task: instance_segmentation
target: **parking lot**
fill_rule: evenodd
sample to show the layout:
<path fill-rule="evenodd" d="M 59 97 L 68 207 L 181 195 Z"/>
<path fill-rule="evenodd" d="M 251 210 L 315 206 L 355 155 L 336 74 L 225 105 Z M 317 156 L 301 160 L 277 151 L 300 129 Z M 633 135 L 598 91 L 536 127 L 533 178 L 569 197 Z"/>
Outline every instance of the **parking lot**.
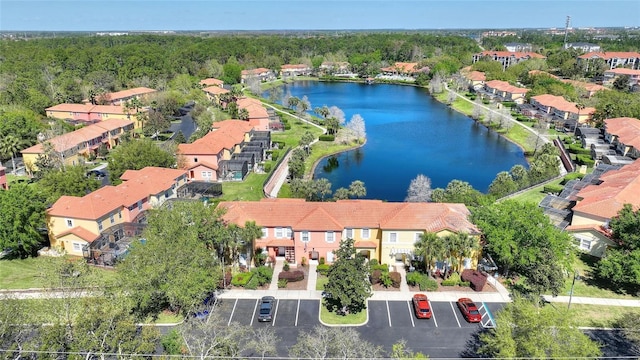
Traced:
<path fill-rule="evenodd" d="M 432 313 L 432 319 L 417 319 L 414 314 L 411 301 L 368 301 L 368 322 L 364 325 L 371 328 L 419 328 L 423 329 L 448 328 L 476 328 L 481 325 L 467 322 L 462 315 L 454 302 L 430 302 Z M 273 321 L 266 325 L 277 327 L 296 327 L 309 328 L 321 324 L 319 318 L 320 300 L 310 300 L 276 299 Z M 228 326 L 234 323 L 247 326 L 259 326 L 257 319 L 259 300 L 255 299 L 223 299 L 219 302 L 217 311 L 227 323 Z M 505 304 L 499 303 L 477 303 L 483 315 L 483 324 L 492 326 L 491 317 Z"/>

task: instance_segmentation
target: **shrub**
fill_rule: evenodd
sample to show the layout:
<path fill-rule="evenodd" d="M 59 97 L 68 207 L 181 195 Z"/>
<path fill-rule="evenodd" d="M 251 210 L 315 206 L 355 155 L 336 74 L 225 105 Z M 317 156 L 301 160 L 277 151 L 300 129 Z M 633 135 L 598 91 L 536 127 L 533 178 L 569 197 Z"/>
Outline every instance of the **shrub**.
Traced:
<path fill-rule="evenodd" d="M 274 165 L 270 162 L 265 162 L 263 166 L 265 172 L 268 173 L 270 172 L 273 166 Z"/>
<path fill-rule="evenodd" d="M 226 272 L 223 281 L 222 279 L 218 285 L 218 288 L 225 288 L 225 287 L 230 285 L 232 280 L 232 276 L 231 272 Z"/>
<path fill-rule="evenodd" d="M 275 162 L 276 161 L 277 161 L 280 155 L 280 151 L 278 150 L 272 150 L 271 156 L 271 160 Z"/>
<path fill-rule="evenodd" d="M 466 281 L 460 281 L 459 284 L 459 286 L 466 287 L 470 287 L 470 282 Z"/>
<path fill-rule="evenodd" d="M 435 291 L 438 289 L 438 285 L 436 281 L 437 280 L 432 279 L 425 275 L 423 275 L 423 277 L 420 282 L 419 285 L 419 289 L 422 291 Z"/>
<path fill-rule="evenodd" d="M 290 270 L 290 266 L 288 262 L 289 261 L 285 261 L 283 266 L 283 270 L 286 272 L 288 272 Z"/>
<path fill-rule="evenodd" d="M 324 257 L 320 257 L 319 261 L 319 265 L 324 265 L 325 263 L 325 259 Z"/>
<path fill-rule="evenodd" d="M 470 283 L 470 287 L 475 291 L 481 291 L 485 285 L 487 280 L 487 276 L 476 270 L 467 269 L 463 271 L 462 276 L 461 275 L 462 280 Z"/>
<path fill-rule="evenodd" d="M 253 277 L 253 273 L 251 272 L 242 272 L 244 273 L 239 273 L 235 275 L 231 281 L 232 286 L 245 286 L 249 280 Z"/>
<path fill-rule="evenodd" d="M 370 279 L 371 284 L 377 284 L 381 282 L 382 273 L 384 273 L 380 270 L 374 270 L 371 272 Z M 387 274 L 386 272 L 385 274 Z"/>
<path fill-rule="evenodd" d="M 508 101 L 504 101 L 506 102 L 502 102 L 503 107 L 508 108 L 512 108 L 516 106 L 516 103 L 514 102 Z"/>
<path fill-rule="evenodd" d="M 388 266 L 384 264 L 377 264 L 379 265 L 371 266 L 371 270 L 373 271 L 375 270 L 379 270 L 383 272 L 388 272 L 389 270 Z"/>
<path fill-rule="evenodd" d="M 393 288 L 398 288 L 400 287 L 401 279 L 401 274 L 398 272 L 389 272 L 388 275 L 391 281 L 391 286 L 395 287 Z"/>
<path fill-rule="evenodd" d="M 252 277 L 251 279 L 245 286 L 246 289 L 254 290 L 257 289 L 258 286 L 260 286 L 257 277 Z"/>
<path fill-rule="evenodd" d="M 287 123 L 285 123 L 284 126 L 284 130 L 289 130 L 291 129 L 291 125 Z"/>
<path fill-rule="evenodd" d="M 543 187 L 543 191 L 546 193 L 558 194 L 563 190 L 563 186 L 561 185 L 548 184 Z"/>
<path fill-rule="evenodd" d="M 584 177 L 584 174 L 578 172 L 574 172 L 566 175 L 563 179 L 561 183 L 563 185 L 572 180 L 581 179 Z"/>
<path fill-rule="evenodd" d="M 443 286 L 457 286 L 461 282 L 460 275 L 457 273 L 452 273 L 447 279 L 442 281 L 441 284 Z"/>
<path fill-rule="evenodd" d="M 588 155 L 578 154 L 576 157 L 576 163 L 579 165 L 585 165 L 589 167 L 592 167 L 595 163 L 595 161 Z"/>
<path fill-rule="evenodd" d="M 591 149 L 589 149 L 581 148 L 583 147 L 579 144 L 571 144 L 569 145 L 568 146 L 568 151 L 572 153 L 584 155 L 591 155 Z"/>
<path fill-rule="evenodd" d="M 334 135 L 330 135 L 324 134 L 319 136 L 319 141 L 325 141 L 330 142 L 335 140 L 335 136 Z"/>
<path fill-rule="evenodd" d="M 316 270 L 319 274 L 324 275 L 326 276 L 329 270 L 330 266 L 331 265 L 325 264 L 319 264 L 316 268 Z"/>
<path fill-rule="evenodd" d="M 278 288 L 286 288 L 287 284 L 288 284 L 288 280 L 286 279 L 279 279 L 278 282 Z"/>
<path fill-rule="evenodd" d="M 270 283 L 273 275 L 273 270 L 271 267 L 261 266 L 259 267 L 253 268 L 251 272 L 254 273 L 252 280 L 255 278 L 259 286 L 261 286 Z"/>
<path fill-rule="evenodd" d="M 392 286 L 393 282 L 388 272 L 378 272 L 379 278 L 379 283 L 385 287 L 386 288 Z"/>
<path fill-rule="evenodd" d="M 415 272 L 411 272 L 407 273 L 406 278 L 407 285 L 414 286 L 418 285 L 424 276 L 423 274 L 413 271 Z"/>
<path fill-rule="evenodd" d="M 301 266 L 304 267 L 306 266 L 307 261 L 306 257 L 302 257 L 301 260 Z"/>
<path fill-rule="evenodd" d="M 374 266 L 378 265 L 379 263 L 377 259 L 372 259 L 369 261 L 369 265 L 373 267 Z"/>
<path fill-rule="evenodd" d="M 286 146 L 285 142 L 281 141 L 272 141 L 273 146 L 277 146 L 279 150 L 280 149 L 284 149 Z M 275 153 L 275 150 L 274 151 Z"/>
<path fill-rule="evenodd" d="M 279 280 L 285 279 L 290 282 L 295 282 L 302 281 L 304 278 L 304 273 L 300 270 L 293 270 L 295 271 L 281 272 L 277 275 Z"/>

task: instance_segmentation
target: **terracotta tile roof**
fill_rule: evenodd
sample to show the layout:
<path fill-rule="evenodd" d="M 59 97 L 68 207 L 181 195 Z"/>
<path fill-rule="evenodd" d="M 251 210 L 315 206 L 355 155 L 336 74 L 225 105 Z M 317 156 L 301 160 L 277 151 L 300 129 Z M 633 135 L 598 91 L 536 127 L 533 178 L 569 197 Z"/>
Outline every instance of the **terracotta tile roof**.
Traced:
<path fill-rule="evenodd" d="M 58 136 L 48 140 L 47 141 L 53 144 L 56 151 L 61 152 L 71 149 L 87 141 L 98 138 L 107 132 L 113 130 L 133 124 L 132 120 L 116 119 L 112 119 L 89 125 L 69 133 Z M 43 153 L 43 148 L 42 144 L 37 144 L 21 151 L 21 153 L 32 154 L 38 154 Z"/>
<path fill-rule="evenodd" d="M 640 70 L 636 70 L 625 68 L 614 68 L 616 69 L 607 70 L 604 72 L 605 74 L 610 73 L 612 73 L 616 75 L 623 75 L 636 76 L 640 76 Z"/>
<path fill-rule="evenodd" d="M 513 57 L 517 59 L 532 58 L 545 59 L 546 57 L 540 54 L 533 52 L 521 52 L 499 51 L 484 51 L 480 53 L 480 56 L 488 56 L 502 58 Z"/>
<path fill-rule="evenodd" d="M 71 234 L 75 235 L 89 243 L 91 243 L 97 239 L 100 235 L 99 234 L 95 234 L 89 231 L 84 228 L 78 226 L 71 229 L 61 233 L 56 237 L 59 239 L 67 235 Z"/>
<path fill-rule="evenodd" d="M 241 76 L 256 75 L 257 75 L 271 71 L 270 69 L 264 68 L 255 68 L 257 69 L 252 69 L 242 70 L 241 72 Z"/>
<path fill-rule="evenodd" d="M 221 80 L 213 78 L 206 78 L 208 79 L 204 79 L 199 82 L 200 85 L 209 86 L 215 85 L 219 87 L 225 83 Z"/>
<path fill-rule="evenodd" d="M 525 88 L 520 88 L 509 84 L 508 82 L 499 80 L 493 80 L 485 82 L 485 86 L 491 88 L 501 91 L 503 91 L 514 94 L 525 94 L 530 90 Z"/>
<path fill-rule="evenodd" d="M 189 144 L 178 144 L 178 153 L 185 155 L 198 155 L 207 154 L 212 155 L 217 154 L 223 149 L 231 149 L 236 145 L 242 143 L 245 137 L 245 134 L 251 131 L 253 127 L 248 122 L 241 120 L 227 120 L 213 123 L 213 130 L 208 133 L 203 137 Z"/>
<path fill-rule="evenodd" d="M 310 69 L 310 66 L 309 66 L 305 64 L 284 64 L 286 65 L 282 65 L 281 68 L 283 70 L 305 70 Z"/>
<path fill-rule="evenodd" d="M 607 90 L 609 89 L 601 85 L 593 83 L 589 83 L 575 80 L 566 79 L 562 79 L 559 81 L 573 85 L 575 87 L 581 87 L 590 92 L 594 92 L 602 90 Z"/>
<path fill-rule="evenodd" d="M 570 102 L 566 100 L 561 96 L 558 96 L 547 94 L 533 96 L 532 99 L 545 106 L 549 106 L 565 112 L 577 113 L 580 112 L 580 114 L 593 114 L 596 109 L 591 107 L 585 107 L 584 109 L 578 110 L 575 103 Z"/>
<path fill-rule="evenodd" d="M 565 228 L 566 231 L 571 232 L 576 232 L 584 230 L 592 230 L 597 232 L 605 236 L 606 237 L 611 238 L 612 234 L 610 230 L 605 230 L 601 225 L 595 224 L 586 224 L 584 225 L 570 225 Z"/>
<path fill-rule="evenodd" d="M 217 86 L 208 86 L 210 87 L 203 88 L 203 91 L 214 95 L 218 95 L 223 94 L 231 92 L 230 91 L 221 87 Z"/>
<path fill-rule="evenodd" d="M 580 201 L 573 207 L 573 211 L 597 216 L 603 218 L 609 219 L 617 215 L 620 209 L 627 203 L 632 204 L 634 209 L 640 209 L 640 161 L 636 161 L 617 170 L 611 170 L 607 172 L 600 177 L 601 183 L 597 185 L 589 185 L 578 192 L 577 197 Z"/>
<path fill-rule="evenodd" d="M 377 244 L 375 242 L 371 241 L 359 241 L 354 244 L 355 249 L 356 248 L 377 248 Z"/>
<path fill-rule="evenodd" d="M 486 76 L 484 72 L 476 71 L 471 71 L 468 76 L 468 79 L 474 81 L 486 81 Z"/>
<path fill-rule="evenodd" d="M 259 100 L 251 98 L 244 97 L 237 100 L 238 109 L 246 109 L 249 115 L 249 119 L 270 118 L 266 109 Z"/>
<path fill-rule="evenodd" d="M 157 90 L 149 88 L 143 87 L 136 87 L 138 88 L 129 89 L 105 94 L 106 97 L 112 101 L 129 98 L 131 97 L 143 95 L 157 92 Z"/>
<path fill-rule="evenodd" d="M 156 195 L 172 187 L 176 179 L 186 174 L 186 171 L 166 168 L 148 167 L 140 170 L 127 170 L 121 178 L 125 180 L 122 184 L 115 186 L 108 185 L 82 197 L 68 196 L 63 196 L 50 208 L 46 211 L 48 215 L 81 219 L 96 220 L 101 218 L 113 211 L 136 204 L 140 200 L 144 199 L 151 195 Z"/>
<path fill-rule="evenodd" d="M 238 224 L 243 224 L 247 221 L 255 221 L 259 226 L 272 227 L 290 227 L 295 231 L 307 230 L 316 231 L 340 231 L 345 228 L 369 228 L 430 231 L 435 232 L 446 230 L 475 234 L 479 233 L 478 229 L 468 220 L 469 212 L 464 204 L 418 203 L 405 203 L 383 202 L 379 200 L 348 200 L 333 202 L 307 202 L 302 199 L 264 199 L 257 202 L 242 201 L 236 202 L 221 202 L 219 206 L 227 210 L 223 218 L 227 221 Z"/>
<path fill-rule="evenodd" d="M 606 125 L 606 131 L 609 133 L 617 136 L 620 142 L 628 146 L 632 146 L 637 149 L 640 149 L 640 120 L 635 118 L 625 117 L 617 118 L 605 119 L 604 121 Z"/>
<path fill-rule="evenodd" d="M 578 58 L 585 59 L 597 58 L 601 58 L 607 60 L 618 58 L 628 59 L 629 58 L 640 58 L 640 53 L 636 52 L 590 52 L 585 54 L 578 56 Z"/>
<path fill-rule="evenodd" d="M 62 103 L 45 109 L 45 111 L 53 111 L 70 112 L 85 113 L 89 113 L 91 109 L 95 106 L 91 104 L 80 104 Z"/>
<path fill-rule="evenodd" d="M 541 75 L 550 77 L 555 79 L 559 79 L 559 77 L 545 71 L 537 70 L 531 70 L 527 73 L 531 76 Z"/>
<path fill-rule="evenodd" d="M 417 67 L 418 63 L 397 62 L 393 65 L 388 67 L 382 68 L 380 69 L 383 71 L 391 72 L 398 71 L 404 73 L 412 73 L 417 71 Z"/>
<path fill-rule="evenodd" d="M 187 165 L 186 169 L 190 170 L 201 166 L 213 170 L 218 170 L 218 165 L 216 164 L 205 161 L 198 161 L 200 162 L 189 164 L 191 165 Z"/>

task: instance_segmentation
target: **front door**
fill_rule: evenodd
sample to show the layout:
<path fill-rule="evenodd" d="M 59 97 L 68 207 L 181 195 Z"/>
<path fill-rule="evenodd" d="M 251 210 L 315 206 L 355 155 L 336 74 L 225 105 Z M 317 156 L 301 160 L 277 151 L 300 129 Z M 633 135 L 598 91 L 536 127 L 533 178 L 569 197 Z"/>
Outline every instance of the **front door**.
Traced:
<path fill-rule="evenodd" d="M 277 256 L 280 257 L 284 257 L 285 255 L 285 247 L 283 246 L 281 246 L 277 248 Z"/>

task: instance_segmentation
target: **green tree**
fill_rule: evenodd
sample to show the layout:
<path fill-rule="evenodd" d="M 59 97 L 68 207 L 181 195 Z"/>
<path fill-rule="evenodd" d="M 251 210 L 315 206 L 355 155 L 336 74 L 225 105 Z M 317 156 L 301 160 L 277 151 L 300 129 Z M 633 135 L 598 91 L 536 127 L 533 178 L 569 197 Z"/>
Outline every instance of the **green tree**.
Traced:
<path fill-rule="evenodd" d="M 116 266 L 125 291 L 134 303 L 133 312 L 141 318 L 151 315 L 156 316 L 163 310 L 169 308 L 186 315 L 210 293 L 218 284 L 222 275 L 209 246 L 199 238 L 202 227 L 203 214 L 210 214 L 203 203 L 176 203 L 170 208 L 163 208 L 151 211 L 148 218 L 148 225 L 141 237 L 147 241 L 133 243 L 126 258 Z"/>
<path fill-rule="evenodd" d="M 307 156 L 306 152 L 301 149 L 297 148 L 292 151 L 288 164 L 289 169 L 289 173 L 292 179 L 302 178 L 304 174 L 305 168 L 305 160 Z"/>
<path fill-rule="evenodd" d="M 20 256 L 26 256 L 34 253 L 39 247 L 44 240 L 41 231 L 46 227 L 45 222 L 44 213 L 46 208 L 45 201 L 45 196 L 34 187 L 28 184 L 14 184 L 8 190 L 0 191 L 0 249 L 13 248 Z"/>
<path fill-rule="evenodd" d="M 470 257 L 475 251 L 479 250 L 480 247 L 478 239 L 475 238 L 466 233 L 455 233 L 457 234 L 452 234 L 445 237 L 444 241 L 448 244 L 450 249 L 457 260 L 456 267 L 460 272 L 462 271 L 464 259 Z"/>
<path fill-rule="evenodd" d="M 414 244 L 415 249 L 414 253 L 423 260 L 427 273 L 431 275 L 432 268 L 435 261 L 444 258 L 447 248 L 446 244 L 444 239 L 439 237 L 434 233 L 430 232 L 421 233 L 419 240 Z"/>
<path fill-rule="evenodd" d="M 25 148 L 24 143 L 21 139 L 13 135 L 9 134 L 4 136 L 5 137 L 0 138 L 0 157 L 10 157 L 12 164 L 12 172 L 15 173 L 16 169 L 15 157 L 16 153 Z"/>
<path fill-rule="evenodd" d="M 490 197 L 486 196 L 474 188 L 467 182 L 453 179 L 445 189 L 439 188 L 434 189 L 431 194 L 431 199 L 433 202 L 446 203 L 463 203 L 470 207 L 480 206 L 481 205 L 491 203 Z"/>
<path fill-rule="evenodd" d="M 522 189 L 529 186 L 529 181 L 527 169 L 523 165 L 517 164 L 512 167 L 509 172 L 513 180 L 516 184 L 518 189 Z"/>
<path fill-rule="evenodd" d="M 549 291 L 556 296 L 563 286 L 563 278 L 562 273 L 569 270 L 573 264 L 574 254 L 571 237 L 553 226 L 543 212 L 534 204 L 517 202 L 510 199 L 493 205 L 472 209 L 472 220 L 482 231 L 485 237 L 486 249 L 507 275 L 512 271 L 524 276 L 528 291 L 538 293 Z"/>
<path fill-rule="evenodd" d="M 428 359 L 429 357 L 419 352 L 415 353 L 406 346 L 406 341 L 403 339 L 392 345 L 392 349 L 389 355 L 390 358 L 398 360 L 411 359 Z"/>
<path fill-rule="evenodd" d="M 628 91 L 629 89 L 629 82 L 630 78 L 629 75 L 623 75 L 616 77 L 612 85 L 614 89 L 621 91 Z"/>
<path fill-rule="evenodd" d="M 354 180 L 349 186 L 349 196 L 357 198 L 361 198 L 366 196 L 366 188 L 364 182 L 363 182 L 359 180 Z"/>
<path fill-rule="evenodd" d="M 350 194 L 349 190 L 346 188 L 338 188 L 334 193 L 334 200 L 345 200 L 349 198 Z"/>
<path fill-rule="evenodd" d="M 183 144 L 187 142 L 187 141 L 182 131 L 180 130 L 179 130 L 174 139 L 175 142 L 179 144 Z"/>
<path fill-rule="evenodd" d="M 144 130 L 145 136 L 158 136 L 161 132 L 169 129 L 171 125 L 171 121 L 162 112 L 154 110 L 150 110 L 147 115 L 146 126 Z"/>
<path fill-rule="evenodd" d="M 593 341 L 577 327 L 573 325 L 569 312 L 559 311 L 551 307 L 540 308 L 525 300 L 517 298 L 496 315 L 496 327 L 485 333 L 481 333 L 479 337 L 482 344 L 479 350 L 482 355 L 498 358 L 526 358 L 547 359 L 570 358 L 598 358 L 601 354 L 598 344 Z"/>
<path fill-rule="evenodd" d="M 85 166 L 69 166 L 62 170 L 54 170 L 46 171 L 36 184 L 36 186 L 42 189 L 43 193 L 47 195 L 47 204 L 54 204 L 62 195 L 71 196 L 76 196 L 81 197 L 99 188 L 101 184 L 100 181 L 87 175 Z"/>
<path fill-rule="evenodd" d="M 316 139 L 314 135 L 310 131 L 306 131 L 302 136 L 299 141 L 299 145 L 304 148 L 307 153 L 308 154 L 310 150 L 310 144 Z"/>
<path fill-rule="evenodd" d="M 124 143 L 114 149 L 110 154 L 108 161 L 108 167 L 111 184 L 117 184 L 121 182 L 120 177 L 126 170 L 138 170 L 150 166 L 169 168 L 176 164 L 173 155 L 159 147 L 151 139 L 141 139 L 137 141 L 132 141 Z"/>
<path fill-rule="evenodd" d="M 518 189 L 518 186 L 511 176 L 509 172 L 504 171 L 498 173 L 496 177 L 490 185 L 488 192 L 497 198 L 499 198 L 512 193 Z"/>
<path fill-rule="evenodd" d="M 365 257 L 356 251 L 353 239 L 343 239 L 338 249 L 334 251 L 337 259 L 330 268 L 328 274 L 328 282 L 325 286 L 325 291 L 332 294 L 331 298 L 325 298 L 325 306 L 331 311 L 337 311 L 353 313 L 358 313 L 366 308 L 366 300 L 372 295 L 371 286 L 368 280 L 368 267 Z"/>

